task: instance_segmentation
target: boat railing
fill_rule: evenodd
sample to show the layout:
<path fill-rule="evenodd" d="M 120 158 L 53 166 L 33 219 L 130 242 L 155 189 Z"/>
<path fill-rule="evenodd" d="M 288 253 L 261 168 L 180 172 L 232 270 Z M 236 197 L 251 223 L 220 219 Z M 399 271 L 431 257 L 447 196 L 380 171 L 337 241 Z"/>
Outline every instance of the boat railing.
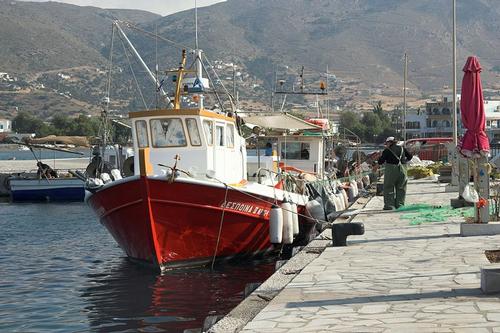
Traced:
<path fill-rule="evenodd" d="M 344 127 L 340 129 L 339 134 L 339 139 L 351 145 L 360 145 L 362 142 L 360 137 L 355 133 L 349 129 L 345 127 Z"/>

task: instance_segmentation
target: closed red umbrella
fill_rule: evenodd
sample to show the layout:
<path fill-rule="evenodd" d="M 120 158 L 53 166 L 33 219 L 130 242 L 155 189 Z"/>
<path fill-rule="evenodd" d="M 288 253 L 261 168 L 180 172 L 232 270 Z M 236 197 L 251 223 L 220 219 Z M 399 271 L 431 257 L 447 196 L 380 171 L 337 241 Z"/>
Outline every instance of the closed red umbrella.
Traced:
<path fill-rule="evenodd" d="M 461 98 L 461 117 L 463 125 L 467 130 L 460 143 L 460 150 L 462 154 L 468 157 L 474 157 L 487 156 L 490 150 L 489 141 L 485 131 L 486 123 L 486 117 L 484 109 L 484 100 L 480 75 L 482 69 L 477 57 L 473 56 L 468 58 L 463 70 L 465 72 L 462 83 Z"/>

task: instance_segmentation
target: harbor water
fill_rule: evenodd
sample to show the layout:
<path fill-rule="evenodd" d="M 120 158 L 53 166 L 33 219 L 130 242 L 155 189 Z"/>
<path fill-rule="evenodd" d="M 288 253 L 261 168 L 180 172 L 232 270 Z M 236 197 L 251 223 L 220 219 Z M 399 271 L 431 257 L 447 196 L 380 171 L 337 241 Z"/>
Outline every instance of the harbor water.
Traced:
<path fill-rule="evenodd" d="M 0 332 L 181 332 L 202 327 L 204 319 L 208 316 L 225 315 L 243 299 L 245 284 L 265 281 L 274 271 L 274 263 L 270 261 L 218 265 L 213 272 L 204 268 L 173 271 L 161 274 L 149 268 L 130 263 L 108 233 L 85 204 L 20 204 L 0 203 Z"/>

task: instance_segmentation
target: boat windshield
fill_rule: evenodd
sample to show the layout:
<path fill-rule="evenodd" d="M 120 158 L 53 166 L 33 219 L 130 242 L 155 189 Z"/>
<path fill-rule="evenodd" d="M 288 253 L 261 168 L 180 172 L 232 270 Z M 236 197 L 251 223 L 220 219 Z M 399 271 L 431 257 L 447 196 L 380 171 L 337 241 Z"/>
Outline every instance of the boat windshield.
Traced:
<path fill-rule="evenodd" d="M 186 118 L 186 123 L 192 147 L 193 146 L 201 146 L 201 138 L 198 127 L 196 119 L 192 118 L 188 118 L 187 120 Z"/>
<path fill-rule="evenodd" d="M 182 122 L 180 118 L 167 118 L 165 119 L 152 119 L 150 123 L 152 134 L 152 139 L 153 147 L 157 148 L 186 146 L 187 144 L 186 138 L 183 127 Z"/>
<path fill-rule="evenodd" d="M 137 139 L 139 148 L 145 148 L 149 146 L 148 134 L 147 125 L 146 121 L 142 120 L 138 120 L 140 121 L 136 121 L 136 127 Z"/>
<path fill-rule="evenodd" d="M 203 123 L 203 127 L 205 135 L 207 142 L 208 145 L 211 146 L 213 145 L 213 122 L 206 120 L 204 120 Z"/>
<path fill-rule="evenodd" d="M 310 143 L 293 142 L 281 143 L 281 159 L 300 160 L 309 160 L 310 147 Z"/>

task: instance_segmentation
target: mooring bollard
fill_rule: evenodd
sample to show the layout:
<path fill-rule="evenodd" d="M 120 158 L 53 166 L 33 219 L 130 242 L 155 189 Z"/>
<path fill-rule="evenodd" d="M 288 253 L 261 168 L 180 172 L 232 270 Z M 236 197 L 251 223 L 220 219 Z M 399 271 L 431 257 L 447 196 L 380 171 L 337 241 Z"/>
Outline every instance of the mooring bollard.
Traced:
<path fill-rule="evenodd" d="M 332 246 L 337 247 L 343 246 L 347 246 L 347 237 L 351 235 L 364 235 L 364 223 L 354 222 L 352 223 L 336 223 L 332 224 Z"/>

